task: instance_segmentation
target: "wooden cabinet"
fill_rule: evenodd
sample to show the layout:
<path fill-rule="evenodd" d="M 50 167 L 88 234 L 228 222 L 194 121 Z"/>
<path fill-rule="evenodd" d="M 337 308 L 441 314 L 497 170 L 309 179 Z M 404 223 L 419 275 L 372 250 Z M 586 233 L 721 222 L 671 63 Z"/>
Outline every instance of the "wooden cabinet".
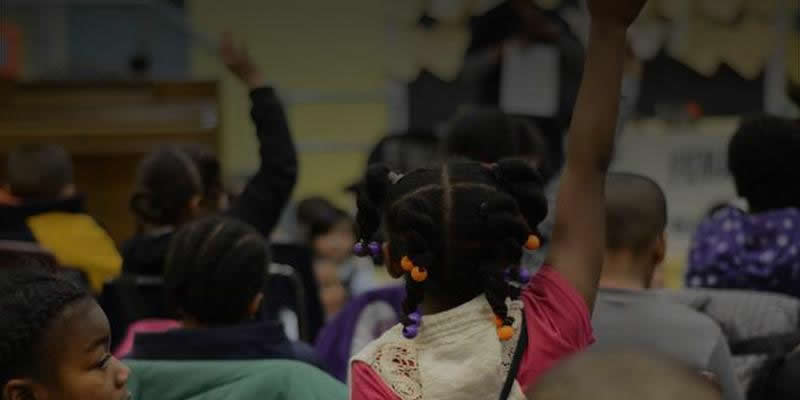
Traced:
<path fill-rule="evenodd" d="M 134 183 L 136 166 L 144 154 L 161 144 L 200 143 L 216 148 L 220 115 L 219 111 L 217 85 L 213 82 L 39 82 L 22 84 L 6 83 L 0 85 L 0 158 L 17 145 L 27 143 L 50 143 L 62 145 L 72 154 L 78 188 L 87 195 L 89 212 L 99 220 L 119 243 L 134 232 L 134 220 L 128 209 L 128 200 Z"/>

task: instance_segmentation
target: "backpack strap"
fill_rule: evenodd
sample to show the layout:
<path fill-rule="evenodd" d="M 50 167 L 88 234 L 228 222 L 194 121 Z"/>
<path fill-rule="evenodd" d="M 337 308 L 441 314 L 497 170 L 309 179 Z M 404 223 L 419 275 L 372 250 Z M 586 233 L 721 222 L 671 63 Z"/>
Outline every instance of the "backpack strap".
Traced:
<path fill-rule="evenodd" d="M 525 315 L 523 311 L 522 315 L 521 330 L 516 348 L 513 356 L 511 365 L 506 379 L 499 398 L 501 400 L 507 400 L 509 397 L 518 373 L 522 359 L 527 347 L 528 343 L 527 325 L 525 319 Z"/>

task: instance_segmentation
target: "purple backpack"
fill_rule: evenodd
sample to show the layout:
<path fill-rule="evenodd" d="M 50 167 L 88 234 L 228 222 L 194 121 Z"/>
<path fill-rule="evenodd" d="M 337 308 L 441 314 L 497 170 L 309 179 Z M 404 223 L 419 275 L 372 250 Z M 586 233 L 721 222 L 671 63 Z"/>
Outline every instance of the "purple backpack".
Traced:
<path fill-rule="evenodd" d="M 332 375 L 344 383 L 347 379 L 348 363 L 352 355 L 359 351 L 371 341 L 377 338 L 387 330 L 398 323 L 402 310 L 402 302 L 405 297 L 405 289 L 401 286 L 376 289 L 369 291 L 351 300 L 321 331 L 316 341 L 315 351 Z"/>

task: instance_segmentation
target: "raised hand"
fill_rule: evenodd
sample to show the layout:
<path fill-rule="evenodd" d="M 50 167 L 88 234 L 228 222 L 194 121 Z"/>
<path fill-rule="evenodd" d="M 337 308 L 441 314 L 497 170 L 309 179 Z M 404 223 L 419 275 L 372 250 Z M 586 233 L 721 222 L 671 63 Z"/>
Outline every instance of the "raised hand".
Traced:
<path fill-rule="evenodd" d="M 587 305 L 592 308 L 596 294 L 605 252 L 605 179 L 612 157 L 617 126 L 623 69 L 626 53 L 626 32 L 644 6 L 647 0 L 587 0 L 592 19 L 583 77 L 568 135 L 567 159 L 558 193 L 554 230 L 547 263 L 556 267 L 583 295 Z"/>
<path fill-rule="evenodd" d="M 251 89 L 265 85 L 265 81 L 260 70 L 252 60 L 245 46 L 237 48 L 234 46 L 231 32 L 227 32 L 223 34 L 220 46 L 220 57 L 230 71 L 234 75 Z"/>
<path fill-rule="evenodd" d="M 587 0 L 590 15 L 594 23 L 604 23 L 626 28 L 630 26 L 640 13 L 647 1 L 648 0 Z"/>

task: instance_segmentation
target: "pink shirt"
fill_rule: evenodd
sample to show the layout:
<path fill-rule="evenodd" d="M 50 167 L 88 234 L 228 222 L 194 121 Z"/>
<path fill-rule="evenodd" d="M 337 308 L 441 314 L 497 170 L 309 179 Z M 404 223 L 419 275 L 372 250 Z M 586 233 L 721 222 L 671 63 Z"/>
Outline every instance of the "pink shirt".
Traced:
<path fill-rule="evenodd" d="M 553 268 L 545 266 L 535 276 L 521 296 L 523 302 L 529 341 L 516 378 L 521 387 L 525 390 L 558 361 L 589 346 L 594 340 L 591 327 L 589 310 L 583 299 L 576 289 Z M 351 399 L 356 400 L 384 399 L 401 400 L 369 365 L 356 360 L 351 367 Z"/>

